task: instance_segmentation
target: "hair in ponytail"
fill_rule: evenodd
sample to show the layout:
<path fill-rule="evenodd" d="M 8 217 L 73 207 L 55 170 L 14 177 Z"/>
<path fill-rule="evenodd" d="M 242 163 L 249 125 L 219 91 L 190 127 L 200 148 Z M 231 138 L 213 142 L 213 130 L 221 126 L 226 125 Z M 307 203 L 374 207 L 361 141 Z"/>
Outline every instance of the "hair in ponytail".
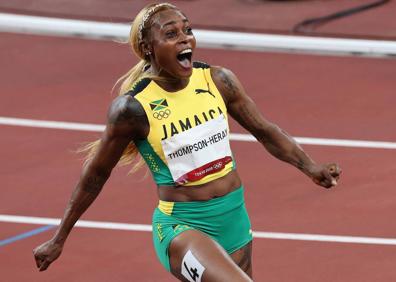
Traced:
<path fill-rule="evenodd" d="M 147 39 L 147 37 L 150 25 L 149 24 L 152 16 L 158 12 L 169 9 L 177 9 L 177 7 L 168 3 L 163 3 L 159 4 L 150 4 L 143 8 L 136 16 L 131 26 L 128 43 L 131 47 L 134 54 L 141 60 L 135 65 L 129 71 L 119 78 L 115 84 L 115 87 L 119 87 L 118 96 L 123 95 L 133 88 L 134 84 L 144 78 L 150 78 L 154 80 L 162 80 L 164 79 L 145 71 L 150 62 L 141 47 L 142 40 Z M 144 162 L 141 158 L 137 161 L 138 151 L 136 145 L 131 141 L 123 153 L 119 162 L 119 165 L 126 165 L 135 162 L 131 171 L 134 172 L 143 166 Z M 97 140 L 82 147 L 79 151 L 80 152 L 86 153 L 86 162 L 89 162 L 95 155 L 101 140 Z"/>

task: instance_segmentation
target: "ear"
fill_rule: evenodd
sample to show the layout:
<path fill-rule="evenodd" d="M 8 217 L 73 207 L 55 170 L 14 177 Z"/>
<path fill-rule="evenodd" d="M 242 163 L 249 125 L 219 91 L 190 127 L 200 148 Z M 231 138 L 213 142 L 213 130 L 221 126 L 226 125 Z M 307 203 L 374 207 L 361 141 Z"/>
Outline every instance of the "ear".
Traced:
<path fill-rule="evenodd" d="M 151 44 L 148 43 L 143 40 L 139 43 L 139 44 L 145 56 L 145 57 L 149 57 L 152 53 L 152 48 Z"/>

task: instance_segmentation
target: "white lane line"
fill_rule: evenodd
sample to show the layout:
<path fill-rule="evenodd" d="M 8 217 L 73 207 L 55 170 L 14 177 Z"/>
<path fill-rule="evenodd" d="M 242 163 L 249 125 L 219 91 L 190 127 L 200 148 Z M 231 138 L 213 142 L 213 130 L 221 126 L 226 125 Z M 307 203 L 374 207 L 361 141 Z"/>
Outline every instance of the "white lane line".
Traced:
<path fill-rule="evenodd" d="M 396 245 L 396 239 L 392 238 L 363 237 L 359 236 L 346 236 L 328 235 L 312 234 L 290 233 L 268 232 L 254 231 L 252 236 L 256 238 L 273 239 L 293 240 L 314 241 L 326 242 L 345 243 L 368 244 L 385 245 Z M 76 223 L 75 227 L 91 228 L 117 230 L 132 231 L 138 231 L 151 232 L 152 228 L 151 225 L 108 222 L 94 221 L 80 220 Z M 55 218 L 33 217 L 0 214 L 0 222 L 29 224 L 48 225 L 59 225 L 60 219 Z"/>
<path fill-rule="evenodd" d="M 396 149 L 396 142 L 386 142 L 376 141 L 354 140 L 331 139 L 320 138 L 295 137 L 296 141 L 301 144 L 310 145 L 333 146 L 347 147 L 370 148 L 395 149 Z"/>
<path fill-rule="evenodd" d="M 75 226 L 78 227 L 89 228 L 108 229 L 117 230 L 140 231 L 152 231 L 151 225 L 139 224 L 116 223 L 114 222 L 103 222 L 95 221 L 79 220 Z M 0 222 L 17 223 L 29 224 L 50 225 L 59 225 L 61 220 L 61 219 L 54 218 L 34 217 L 22 216 L 8 215 L 0 214 Z"/>
<path fill-rule="evenodd" d="M 78 123 L 68 122 L 50 121 L 40 120 L 26 119 L 16 118 L 0 117 L 0 125 L 16 126 L 31 127 L 41 128 L 58 129 L 67 130 L 84 131 L 99 132 L 103 132 L 105 128 L 105 125 L 91 124 Z"/>
<path fill-rule="evenodd" d="M 396 56 L 396 41 L 330 38 L 265 34 L 203 30 L 196 29 L 194 31 L 199 47 L 208 48 L 236 49 L 241 50 L 295 52 L 341 55 L 384 57 L 383 56 Z M 21 15 L 0 13 L 0 31 L 57 36 L 67 36 L 93 39 L 112 40 L 116 39 L 127 40 L 129 33 L 130 25 L 126 24 L 79 20 L 42 17 Z"/>
<path fill-rule="evenodd" d="M 104 125 L 79 123 L 68 122 L 50 121 L 26 119 L 4 117 L 0 117 L 0 125 L 45 128 L 53 129 L 72 130 L 79 131 L 102 132 L 105 127 Z M 334 139 L 318 138 L 294 137 L 297 142 L 304 145 L 336 146 L 345 147 L 370 148 L 377 149 L 396 149 L 396 142 L 386 142 L 376 141 L 356 140 Z M 257 140 L 252 135 L 248 134 L 230 133 L 230 140 L 236 141 L 257 142 Z"/>
<path fill-rule="evenodd" d="M 329 235 L 311 234 L 289 233 L 270 232 L 266 232 L 254 231 L 253 236 L 257 238 L 276 239 L 291 240 L 314 241 L 327 242 L 346 243 L 367 244 L 390 245 L 396 245 L 396 239 L 392 238 L 365 237 L 357 236 L 349 236 Z"/>
<path fill-rule="evenodd" d="M 365 140 L 357 140 L 335 139 L 322 138 L 300 137 L 293 137 L 299 144 L 308 145 L 334 146 L 347 147 L 369 148 L 384 149 L 396 149 L 396 142 L 369 141 Z M 230 139 L 236 141 L 243 141 L 252 142 L 257 141 L 254 136 L 247 134 L 230 133 Z"/>

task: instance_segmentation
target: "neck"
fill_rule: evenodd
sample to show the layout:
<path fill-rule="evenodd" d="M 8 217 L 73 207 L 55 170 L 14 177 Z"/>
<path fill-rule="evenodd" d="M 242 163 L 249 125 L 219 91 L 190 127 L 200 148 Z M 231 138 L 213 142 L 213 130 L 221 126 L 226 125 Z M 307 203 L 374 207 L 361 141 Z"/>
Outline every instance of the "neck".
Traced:
<path fill-rule="evenodd" d="M 175 79 L 173 78 L 168 80 L 166 77 L 164 81 L 156 81 L 157 84 L 162 88 L 168 92 L 175 92 L 183 89 L 188 85 L 189 81 L 189 79 Z"/>
<path fill-rule="evenodd" d="M 175 92 L 183 89 L 187 86 L 189 82 L 189 78 L 176 78 L 174 77 L 162 70 L 159 70 L 153 65 L 152 64 L 149 71 L 154 75 L 162 78 L 162 80 L 156 80 L 156 83 L 167 92 Z"/>

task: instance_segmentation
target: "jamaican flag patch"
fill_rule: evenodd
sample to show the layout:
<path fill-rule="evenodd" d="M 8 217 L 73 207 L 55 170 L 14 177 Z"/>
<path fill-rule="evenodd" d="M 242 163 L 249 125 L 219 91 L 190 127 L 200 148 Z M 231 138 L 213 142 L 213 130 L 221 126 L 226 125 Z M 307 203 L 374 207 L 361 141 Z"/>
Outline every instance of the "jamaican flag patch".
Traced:
<path fill-rule="evenodd" d="M 151 110 L 156 111 L 162 110 L 167 108 L 168 107 L 168 103 L 167 103 L 166 99 L 162 99 L 158 100 L 150 102 L 150 104 Z"/>

